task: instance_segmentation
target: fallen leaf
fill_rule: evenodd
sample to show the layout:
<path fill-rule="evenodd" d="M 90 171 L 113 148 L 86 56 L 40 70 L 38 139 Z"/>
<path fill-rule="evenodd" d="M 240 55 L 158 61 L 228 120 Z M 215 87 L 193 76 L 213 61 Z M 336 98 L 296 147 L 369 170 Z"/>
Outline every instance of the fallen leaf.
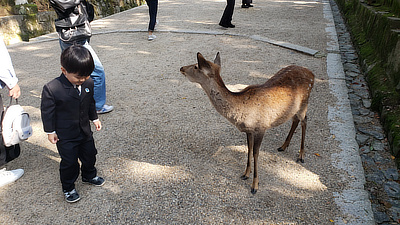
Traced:
<path fill-rule="evenodd" d="M 314 153 L 316 156 L 321 157 L 321 155 L 317 153 Z"/>

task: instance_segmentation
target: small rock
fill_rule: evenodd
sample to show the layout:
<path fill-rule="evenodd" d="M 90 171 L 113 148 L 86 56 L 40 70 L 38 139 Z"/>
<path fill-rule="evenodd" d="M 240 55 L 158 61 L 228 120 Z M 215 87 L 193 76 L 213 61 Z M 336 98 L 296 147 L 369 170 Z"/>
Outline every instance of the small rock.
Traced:
<path fill-rule="evenodd" d="M 390 218 L 386 213 L 378 211 L 375 211 L 374 214 L 375 219 L 377 223 L 389 222 L 390 220 Z"/>
<path fill-rule="evenodd" d="M 347 72 L 346 75 L 350 76 L 348 77 L 354 77 L 352 78 L 359 76 L 357 75 L 361 75 L 359 73 L 351 72 Z"/>
<path fill-rule="evenodd" d="M 359 148 L 360 153 L 364 154 L 368 154 L 370 151 L 370 150 L 369 146 L 361 146 L 363 147 Z M 369 137 L 367 136 L 366 136 L 367 138 Z"/>
<path fill-rule="evenodd" d="M 375 140 L 372 145 L 373 149 L 374 150 L 379 151 L 383 151 L 384 149 L 385 144 L 384 146 L 384 144 L 380 142 Z"/>
<path fill-rule="evenodd" d="M 366 180 L 369 181 L 374 182 L 378 184 L 383 184 L 385 180 L 385 178 L 383 172 L 382 172 L 378 170 L 373 173 L 369 174 L 366 175 Z"/>
<path fill-rule="evenodd" d="M 362 99 L 362 100 L 364 107 L 369 108 L 371 107 L 371 101 L 368 99 Z"/>
<path fill-rule="evenodd" d="M 393 168 L 389 168 L 389 169 L 383 171 L 384 175 L 385 175 L 386 179 L 393 180 L 398 180 L 399 178 L 399 174 L 397 170 L 398 169 Z M 400 205 L 399 206 L 400 208 Z"/>
<path fill-rule="evenodd" d="M 383 157 L 382 156 L 382 155 L 377 152 L 375 152 L 375 154 L 373 158 L 375 162 L 381 164 L 388 163 L 389 161 L 390 160 Z"/>
<path fill-rule="evenodd" d="M 397 183 L 393 181 L 389 181 L 384 184 L 384 189 L 388 195 L 388 196 L 392 197 L 396 199 L 400 199 L 400 185 Z"/>
<path fill-rule="evenodd" d="M 370 114 L 370 110 L 364 108 L 360 108 L 360 110 L 359 110 L 361 115 L 362 115 L 366 116 Z"/>
<path fill-rule="evenodd" d="M 369 138 L 369 136 L 362 134 L 357 134 L 356 137 L 357 143 L 360 145 L 365 145 Z M 364 153 L 368 153 L 369 151 L 367 152 L 365 151 L 362 152 Z M 367 149 L 369 150 L 369 148 Z"/>
<path fill-rule="evenodd" d="M 361 157 L 362 161 L 365 166 L 370 167 L 376 166 L 375 162 L 374 161 L 371 157 L 366 154 L 362 154 Z"/>
<path fill-rule="evenodd" d="M 399 221 L 400 219 L 400 208 L 398 207 L 392 207 L 389 209 L 392 219 L 395 221 Z"/>
<path fill-rule="evenodd" d="M 374 127 L 360 126 L 359 125 L 358 130 L 361 132 L 365 134 L 374 136 L 375 138 L 379 140 L 383 140 L 384 138 L 384 136 L 382 128 L 374 126 L 376 127 L 372 128 Z"/>
<path fill-rule="evenodd" d="M 354 122 L 357 124 L 371 123 L 373 119 L 370 117 L 366 116 L 354 115 L 353 118 Z"/>

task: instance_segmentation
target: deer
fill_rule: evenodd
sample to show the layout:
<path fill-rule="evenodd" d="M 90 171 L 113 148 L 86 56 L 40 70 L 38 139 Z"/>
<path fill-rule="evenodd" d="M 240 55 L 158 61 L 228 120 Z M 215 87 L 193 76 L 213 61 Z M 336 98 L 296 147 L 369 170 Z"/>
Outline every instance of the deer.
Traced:
<path fill-rule="evenodd" d="M 280 125 L 292 118 L 292 124 L 290 130 L 283 145 L 277 149 L 282 152 L 287 148 L 298 125 L 300 122 L 302 131 L 301 140 L 301 144 L 297 162 L 304 163 L 304 141 L 306 133 L 307 118 L 306 115 L 308 104 L 310 94 L 314 84 L 314 75 L 309 69 L 295 65 L 291 65 L 281 69 L 263 84 L 251 85 L 238 92 L 232 92 L 225 85 L 220 75 L 221 69 L 221 61 L 219 51 L 216 55 L 214 62 L 207 61 L 199 51 L 197 54 L 197 64 L 180 67 L 180 72 L 192 82 L 200 84 L 203 90 L 204 90 L 215 109 L 240 131 L 246 133 L 247 138 L 248 152 L 246 169 L 241 177 L 244 181 L 249 178 L 251 171 L 251 156 L 254 160 L 254 166 L 253 181 L 251 187 L 251 193 L 255 195 L 259 187 L 258 169 L 257 171 L 259 151 L 264 135 L 267 130 Z"/>

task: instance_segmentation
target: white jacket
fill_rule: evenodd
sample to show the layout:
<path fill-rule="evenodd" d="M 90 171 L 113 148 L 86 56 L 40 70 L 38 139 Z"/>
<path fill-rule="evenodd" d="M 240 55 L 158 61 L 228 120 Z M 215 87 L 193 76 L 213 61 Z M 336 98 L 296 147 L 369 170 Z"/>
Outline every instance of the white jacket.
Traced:
<path fill-rule="evenodd" d="M 1 82 L 0 83 L 0 87 L 3 88 L 6 86 L 10 89 L 11 89 L 17 84 L 18 80 L 15 73 L 10 56 L 7 49 L 2 37 L 0 37 L 0 78 Z"/>

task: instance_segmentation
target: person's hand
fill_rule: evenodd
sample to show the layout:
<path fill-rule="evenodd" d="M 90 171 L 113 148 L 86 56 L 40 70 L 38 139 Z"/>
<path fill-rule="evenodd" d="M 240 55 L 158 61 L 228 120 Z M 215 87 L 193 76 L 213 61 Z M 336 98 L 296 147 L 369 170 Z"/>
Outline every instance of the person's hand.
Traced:
<path fill-rule="evenodd" d="M 16 84 L 13 88 L 9 89 L 9 96 L 14 98 L 15 99 L 19 98 L 21 94 L 20 88 L 18 84 Z"/>
<path fill-rule="evenodd" d="M 102 127 L 100 120 L 96 120 L 98 121 L 93 122 L 95 126 L 97 131 L 100 131 Z"/>
<path fill-rule="evenodd" d="M 55 133 L 51 133 L 53 134 L 48 134 L 48 139 L 52 144 L 56 144 L 58 141 L 59 140 L 57 134 Z"/>

